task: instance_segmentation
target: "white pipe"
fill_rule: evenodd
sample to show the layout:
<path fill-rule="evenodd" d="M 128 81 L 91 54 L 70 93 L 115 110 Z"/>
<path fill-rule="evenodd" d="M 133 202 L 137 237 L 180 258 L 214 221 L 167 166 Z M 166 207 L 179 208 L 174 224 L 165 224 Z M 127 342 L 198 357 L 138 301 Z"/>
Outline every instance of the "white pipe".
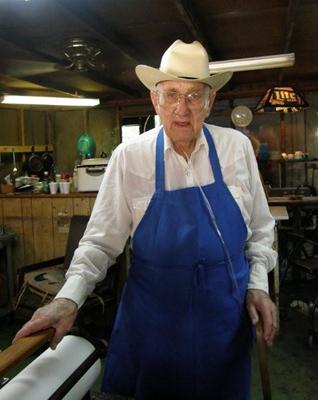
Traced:
<path fill-rule="evenodd" d="M 95 350 L 94 346 L 84 338 L 69 335 L 65 337 L 55 350 L 48 349 L 44 352 L 5 385 L 0 391 L 0 400 L 47 400 L 67 379 Z M 101 361 L 98 359 L 71 389 L 63 399 L 66 400 L 77 400 L 82 399 L 89 390 L 99 376 L 101 369 Z"/>

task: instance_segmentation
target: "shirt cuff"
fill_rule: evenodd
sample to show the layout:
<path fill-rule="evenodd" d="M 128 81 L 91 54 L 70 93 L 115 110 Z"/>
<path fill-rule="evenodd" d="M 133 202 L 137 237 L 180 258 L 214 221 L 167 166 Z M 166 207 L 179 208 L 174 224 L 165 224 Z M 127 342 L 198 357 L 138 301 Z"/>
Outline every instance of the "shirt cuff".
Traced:
<path fill-rule="evenodd" d="M 81 307 L 85 301 L 87 296 L 87 285 L 85 284 L 85 280 L 80 276 L 70 276 L 66 281 L 62 288 L 57 294 L 54 298 L 66 298 L 71 300 L 75 302 L 78 306 L 79 307 Z"/>
<path fill-rule="evenodd" d="M 267 293 L 269 293 L 268 278 L 268 274 L 266 269 L 264 266 L 257 264 L 259 265 L 255 265 L 251 266 L 250 271 L 248 287 L 248 289 L 257 289 L 265 291 Z"/>

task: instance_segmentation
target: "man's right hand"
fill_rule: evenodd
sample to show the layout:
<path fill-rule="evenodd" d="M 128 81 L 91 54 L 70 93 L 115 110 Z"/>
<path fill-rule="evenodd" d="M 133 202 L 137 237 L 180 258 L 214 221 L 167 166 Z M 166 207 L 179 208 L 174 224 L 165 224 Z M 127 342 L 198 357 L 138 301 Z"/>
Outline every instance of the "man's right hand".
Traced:
<path fill-rule="evenodd" d="M 51 340 L 50 345 L 51 349 L 55 349 L 57 345 L 72 327 L 77 316 L 78 308 L 77 304 L 71 300 L 64 298 L 53 299 L 52 302 L 36 310 L 31 318 L 17 333 L 13 341 L 14 342 L 20 338 L 31 335 L 33 333 L 52 327 L 56 330 Z"/>

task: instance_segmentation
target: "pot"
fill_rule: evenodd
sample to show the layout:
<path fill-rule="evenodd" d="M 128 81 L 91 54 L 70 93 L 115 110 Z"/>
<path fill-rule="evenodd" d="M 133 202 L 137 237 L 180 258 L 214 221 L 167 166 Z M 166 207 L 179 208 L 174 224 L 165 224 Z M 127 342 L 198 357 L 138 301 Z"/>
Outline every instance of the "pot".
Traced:
<path fill-rule="evenodd" d="M 32 153 L 29 158 L 28 161 L 28 165 L 29 175 L 38 174 L 42 172 L 44 167 L 43 166 L 43 162 L 42 158 L 38 155 L 34 153 L 34 146 L 32 146 Z"/>
<path fill-rule="evenodd" d="M 41 157 L 43 165 L 43 170 L 49 172 L 53 166 L 54 164 L 54 159 L 52 155 L 48 152 L 48 148 L 46 145 L 46 149 L 45 153 L 43 153 Z"/>

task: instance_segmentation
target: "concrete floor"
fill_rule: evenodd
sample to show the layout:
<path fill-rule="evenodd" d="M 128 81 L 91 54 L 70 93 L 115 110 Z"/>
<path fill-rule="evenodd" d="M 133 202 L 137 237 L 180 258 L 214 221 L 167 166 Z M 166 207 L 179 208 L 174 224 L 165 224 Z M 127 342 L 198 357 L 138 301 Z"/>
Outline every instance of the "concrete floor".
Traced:
<path fill-rule="evenodd" d="M 295 310 L 289 312 L 288 316 L 283 316 L 281 322 L 281 330 L 272 348 L 268 350 L 270 376 L 273 400 L 313 400 L 318 399 L 318 370 L 317 366 L 318 354 L 318 350 L 309 348 L 308 342 L 307 325 L 307 318 Z M 254 371 L 252 389 L 252 400 L 261 400 L 262 396 L 261 385 L 256 356 L 254 353 Z"/>
<path fill-rule="evenodd" d="M 296 291 L 291 287 L 286 286 L 281 292 L 281 326 L 279 335 L 272 348 L 268 350 L 269 362 L 269 366 L 273 400 L 314 400 L 318 399 L 318 347 L 311 349 L 308 344 L 308 317 L 296 309 L 289 307 L 290 303 L 296 298 L 303 298 L 303 292 L 309 298 L 318 294 L 318 286 L 316 281 L 311 288 L 304 286 L 302 291 Z M 0 320 L 0 349 L 4 349 L 9 343 L 22 322 L 11 317 L 5 317 Z M 262 393 L 257 358 L 254 351 L 253 358 L 252 400 L 262 400 Z M 8 374 L 11 378 L 33 358 L 30 358 L 23 363 Z M 101 377 L 93 388 L 93 392 L 99 392 Z M 107 400 L 111 400 L 111 397 L 106 397 Z"/>
<path fill-rule="evenodd" d="M 290 307 L 294 300 L 300 300 L 313 301 L 318 294 L 318 288 L 317 281 L 311 281 L 296 287 L 292 284 L 287 282 L 281 290 L 280 325 L 280 332 L 272 348 L 268 350 L 269 360 L 269 366 L 272 390 L 273 400 L 314 400 L 318 399 L 318 350 L 317 335 L 312 347 L 309 346 L 309 329 L 310 325 L 308 315 L 301 312 L 298 308 Z M 254 371 L 252 391 L 254 400 L 262 399 L 260 381 L 254 356 Z M 318 313 L 315 319 L 316 328 L 318 325 Z"/>

